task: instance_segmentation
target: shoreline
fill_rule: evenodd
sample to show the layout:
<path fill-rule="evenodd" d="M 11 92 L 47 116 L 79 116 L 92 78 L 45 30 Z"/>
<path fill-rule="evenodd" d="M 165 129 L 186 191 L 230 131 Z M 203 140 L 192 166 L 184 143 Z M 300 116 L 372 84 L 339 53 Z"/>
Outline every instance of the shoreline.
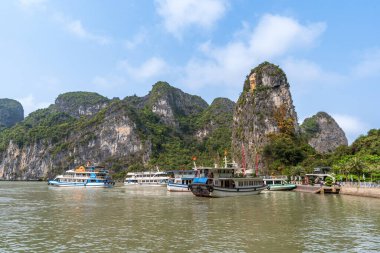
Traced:
<path fill-rule="evenodd" d="M 378 187 L 363 187 L 352 185 L 342 185 L 339 194 L 345 195 L 349 195 L 363 197 L 380 198 L 380 188 Z M 298 187 L 291 191 L 300 192 L 304 192 L 313 193 L 320 188 L 320 186 L 302 185 L 298 185 L 296 186 Z"/>
<path fill-rule="evenodd" d="M 380 198 L 380 187 L 363 187 L 352 185 L 343 185 L 342 184 L 341 189 L 339 194 L 346 195 L 375 198 Z M 304 192 L 313 193 L 320 188 L 320 186 L 302 185 L 297 185 L 297 188 L 296 188 L 291 191 L 296 192 Z M 8 180 L 0 179 L 0 182 L 48 182 L 45 180 L 41 180 L 37 179 L 31 180 Z M 329 193 L 324 193 L 327 194 L 331 194 Z"/>
<path fill-rule="evenodd" d="M 366 187 L 350 186 L 344 185 L 346 186 L 342 186 L 341 189 L 340 194 L 346 195 L 350 195 L 364 197 L 380 198 L 380 188 L 376 187 Z"/>

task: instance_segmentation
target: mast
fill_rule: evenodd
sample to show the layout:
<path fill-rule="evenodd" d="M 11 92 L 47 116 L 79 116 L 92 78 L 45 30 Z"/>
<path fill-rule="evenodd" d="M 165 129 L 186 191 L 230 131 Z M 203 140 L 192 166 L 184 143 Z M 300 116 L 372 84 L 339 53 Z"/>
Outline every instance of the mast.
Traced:
<path fill-rule="evenodd" d="M 245 154 L 245 150 L 243 142 L 242 145 L 242 166 L 243 176 L 245 176 L 246 172 L 246 165 Z"/>
<path fill-rule="evenodd" d="M 255 173 L 257 177 L 258 175 L 258 166 L 259 156 L 257 152 L 258 151 L 255 151 L 256 155 L 255 153 Z"/>
<path fill-rule="evenodd" d="M 224 167 L 227 168 L 228 167 L 227 162 L 227 150 L 225 150 L 224 153 Z"/>
<path fill-rule="evenodd" d="M 196 163 L 197 157 L 195 156 L 192 157 L 194 168 L 192 169 L 196 170 L 197 168 Z"/>

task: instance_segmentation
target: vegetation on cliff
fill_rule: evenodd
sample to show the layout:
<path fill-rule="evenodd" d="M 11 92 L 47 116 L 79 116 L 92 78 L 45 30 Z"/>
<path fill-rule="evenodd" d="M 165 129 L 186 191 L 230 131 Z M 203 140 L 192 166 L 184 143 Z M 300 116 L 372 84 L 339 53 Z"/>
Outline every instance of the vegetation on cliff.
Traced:
<path fill-rule="evenodd" d="M 199 97 L 187 94 L 165 83 L 161 82 L 156 84 L 150 93 L 144 97 L 131 96 L 122 100 L 105 100 L 94 93 L 69 93 L 61 95 L 54 105 L 31 113 L 26 119 L 15 126 L 0 132 L 0 143 L 1 163 L 8 164 L 3 168 L 10 168 L 9 172 L 5 171 L 8 179 L 24 178 L 23 173 L 29 170 L 35 170 L 35 166 L 28 169 L 28 160 L 35 160 L 39 163 L 50 164 L 46 176 L 50 177 L 67 169 L 84 163 L 88 160 L 101 163 L 109 168 L 114 172 L 116 177 L 124 178 L 126 171 L 139 170 L 149 170 L 158 167 L 163 170 L 176 169 L 190 169 L 192 165 L 192 157 L 197 156 L 197 163 L 210 166 L 221 157 L 224 150 L 229 147 L 230 142 L 232 111 L 233 106 L 229 103 L 227 109 L 223 108 L 225 100 L 218 100 L 209 107 L 205 101 Z M 78 108 L 92 106 L 97 106 L 105 101 L 109 102 L 90 117 L 78 116 Z M 200 140 L 196 135 L 197 131 L 206 124 L 208 120 L 213 120 L 213 128 L 206 137 Z M 14 159 L 20 159 L 19 152 L 24 153 L 24 168 L 11 168 Z M 160 113 L 170 111 L 175 112 L 170 119 L 175 124 L 169 124 L 165 114 Z M 94 103 L 85 104 L 84 97 L 91 98 Z M 33 149 L 37 151 L 39 158 L 35 157 Z"/>
<path fill-rule="evenodd" d="M 56 98 L 55 103 L 53 107 L 57 108 L 58 111 L 64 112 L 74 117 L 78 118 L 82 116 L 91 116 L 97 113 L 109 103 L 109 99 L 96 93 L 92 92 L 66 92 L 68 93 L 61 94 Z"/>
<path fill-rule="evenodd" d="M 4 98 L 6 99 L 0 99 L 0 131 L 5 128 L 10 127 L 23 120 L 24 118 L 24 111 L 22 105 L 17 101 L 12 99 L 8 99 Z"/>
<path fill-rule="evenodd" d="M 114 99 L 110 100 L 96 93 L 84 92 L 73 92 L 62 94 L 57 98 L 56 103 L 48 108 L 35 111 L 18 124 L 0 131 L 0 174 L 7 169 L 11 179 L 22 178 L 22 174 L 50 176 L 77 165 L 84 164 L 87 160 L 98 161 L 112 170 L 116 178 L 123 178 L 128 171 L 160 169 L 166 170 L 177 169 L 191 169 L 194 156 L 198 165 L 211 166 L 215 163 L 221 164 L 226 150 L 230 159 L 234 158 L 238 163 L 241 155 L 242 142 L 245 146 L 247 162 L 253 168 L 257 154 L 260 159 L 260 174 L 273 174 L 302 175 L 320 166 L 329 166 L 344 179 L 350 178 L 363 180 L 363 174 L 366 179 L 380 180 L 380 130 L 373 129 L 365 136 L 361 136 L 350 146 L 340 146 L 330 153 L 319 152 L 308 142 L 319 134 L 324 126 L 320 121 L 336 122 L 323 112 L 305 120 L 301 127 L 302 131 L 298 131 L 297 119 L 285 74 L 278 66 L 265 62 L 251 71 L 244 85 L 244 89 L 237 104 L 225 98 L 216 98 L 210 106 L 200 97 L 191 95 L 171 86 L 165 82 L 157 82 L 145 97 L 129 96 L 122 100 Z M 36 173 L 25 172 L 40 169 L 43 165 L 45 169 Z"/>

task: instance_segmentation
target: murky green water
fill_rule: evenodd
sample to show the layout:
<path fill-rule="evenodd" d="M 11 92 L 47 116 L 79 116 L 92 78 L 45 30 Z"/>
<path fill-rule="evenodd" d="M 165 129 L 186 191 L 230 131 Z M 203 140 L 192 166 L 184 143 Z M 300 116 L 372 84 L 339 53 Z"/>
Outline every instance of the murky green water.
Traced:
<path fill-rule="evenodd" d="M 11 182 L 0 182 L 0 252 L 378 252 L 380 248 L 380 200 L 339 195 L 319 195 L 307 193 L 283 192 L 269 192 L 254 196 L 216 199 L 198 198 L 189 193 L 171 193 L 160 187 L 128 187 L 120 186 L 110 189 L 81 189 L 48 187 L 45 183 Z"/>

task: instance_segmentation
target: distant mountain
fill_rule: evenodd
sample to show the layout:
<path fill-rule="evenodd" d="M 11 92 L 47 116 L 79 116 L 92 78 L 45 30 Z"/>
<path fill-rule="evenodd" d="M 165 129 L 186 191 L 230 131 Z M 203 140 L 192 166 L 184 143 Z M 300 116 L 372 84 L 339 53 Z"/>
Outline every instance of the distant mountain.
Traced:
<path fill-rule="evenodd" d="M 290 91 L 290 87 L 285 74 L 279 67 L 268 62 L 264 62 L 255 68 L 251 70 L 244 83 L 243 91 L 240 96 L 234 111 L 232 135 L 232 147 L 235 160 L 241 163 L 242 151 L 244 145 L 247 166 L 250 170 L 255 166 L 255 162 L 257 155 L 261 154 L 263 149 L 269 142 L 269 138 L 270 134 L 280 133 L 295 134 L 299 132 L 297 118 Z"/>
<path fill-rule="evenodd" d="M 172 87 L 168 83 L 164 82 L 157 82 L 149 93 L 145 105 L 154 113 L 160 117 L 161 121 L 169 125 L 177 125 L 181 117 L 185 117 L 190 116 L 197 115 L 207 108 L 208 106 L 207 102 L 202 99 L 201 97 L 192 95 L 185 93 L 179 89 Z"/>
<path fill-rule="evenodd" d="M 309 118 L 305 119 L 301 126 L 301 131 L 306 137 L 308 142 L 317 152 L 322 153 L 330 153 L 334 151 L 337 147 L 342 145 L 347 146 L 348 142 L 344 132 L 330 115 L 324 112 L 318 112 L 317 114 Z"/>
<path fill-rule="evenodd" d="M 73 117 L 78 118 L 81 116 L 93 116 L 108 105 L 109 99 L 98 94 L 93 92 L 70 92 L 59 95 L 57 98 L 54 105 L 57 110 L 63 112 L 67 113 Z"/>
<path fill-rule="evenodd" d="M 231 123 L 232 113 L 231 101 L 223 99 L 218 99 L 210 106 L 200 97 L 188 94 L 163 82 L 157 82 L 146 97 L 129 96 L 122 100 L 114 99 L 110 100 L 96 93 L 82 92 L 71 92 L 59 95 L 54 104 L 45 109 L 38 110 L 32 113 L 16 127 L 0 132 L 0 179 L 34 179 L 50 177 L 65 170 L 89 161 L 105 165 L 120 175 L 129 170 L 155 169 L 157 165 L 162 169 L 192 168 L 192 156 L 197 155 L 199 163 L 210 165 L 214 164 L 215 153 L 223 150 L 231 144 L 227 133 L 227 142 L 214 137 L 213 133 L 218 133 L 219 124 L 225 126 Z M 207 118 L 213 119 L 210 135 L 200 140 L 196 133 L 207 125 Z M 217 119 L 219 114 L 224 117 L 229 110 L 231 117 Z"/>
<path fill-rule="evenodd" d="M 380 129 L 370 129 L 372 130 L 368 131 L 367 135 L 363 135 L 361 136 L 352 143 L 351 147 L 354 154 L 363 155 L 373 155 L 380 156 Z"/>
<path fill-rule="evenodd" d="M 51 177 L 66 170 L 90 161 L 106 166 L 115 172 L 114 176 L 122 178 L 127 171 L 159 169 L 165 170 L 176 169 L 190 169 L 193 165 L 192 158 L 196 157 L 196 164 L 206 166 L 212 166 L 216 163 L 221 164 L 226 150 L 228 158 L 242 164 L 242 149 L 244 148 L 248 170 L 255 166 L 258 156 L 262 174 L 271 171 L 282 172 L 290 167 L 302 164 L 308 166 L 321 161 L 318 154 L 332 151 L 338 146 L 347 143 L 344 133 L 332 118 L 327 113 L 318 113 L 299 126 L 286 75 L 278 66 L 265 62 L 250 71 L 244 83 L 242 92 L 236 104 L 231 100 L 224 98 L 216 98 L 210 106 L 201 97 L 189 94 L 164 82 L 156 82 L 146 97 L 128 96 L 121 100 L 117 98 L 109 99 L 94 92 L 70 92 L 59 95 L 54 104 L 45 109 L 36 110 L 22 121 L 20 105 L 6 100 L 2 110 L 2 124 L 9 127 L 0 130 L 0 179 L 35 179 Z M 354 143 L 355 149 L 361 149 L 368 144 L 367 138 Z M 13 114 L 11 108 L 16 108 Z M 20 117 L 11 118 L 16 115 Z"/>
<path fill-rule="evenodd" d="M 6 98 L 4 99 L 0 99 L 0 130 L 4 128 L 6 128 L 10 127 L 23 120 L 24 118 L 24 111 L 22 105 L 17 101 L 12 99 L 8 99 Z"/>

